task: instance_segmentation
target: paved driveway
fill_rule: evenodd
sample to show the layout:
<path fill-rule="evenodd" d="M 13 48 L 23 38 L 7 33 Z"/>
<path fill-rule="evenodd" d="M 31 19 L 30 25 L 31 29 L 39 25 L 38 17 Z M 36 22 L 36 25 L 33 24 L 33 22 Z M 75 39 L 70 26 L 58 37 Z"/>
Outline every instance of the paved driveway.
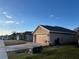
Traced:
<path fill-rule="evenodd" d="M 0 59 L 8 59 L 7 52 L 10 51 L 14 51 L 24 49 L 30 49 L 31 48 L 41 46 L 39 44 L 35 44 L 31 43 L 23 44 L 18 45 L 6 46 L 4 45 L 4 41 L 2 40 L 0 40 Z"/>
<path fill-rule="evenodd" d="M 17 45 L 7 46 L 5 47 L 7 51 L 14 51 L 24 49 L 30 49 L 31 48 L 41 46 L 39 44 L 27 43 L 28 44 L 23 44 Z"/>

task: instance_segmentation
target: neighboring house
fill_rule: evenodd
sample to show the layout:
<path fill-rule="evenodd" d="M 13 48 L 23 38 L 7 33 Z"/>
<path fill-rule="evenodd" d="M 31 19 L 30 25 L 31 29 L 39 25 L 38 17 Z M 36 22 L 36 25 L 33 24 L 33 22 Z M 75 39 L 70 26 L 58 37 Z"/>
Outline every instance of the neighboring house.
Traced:
<path fill-rule="evenodd" d="M 32 32 L 28 31 L 21 33 L 16 33 L 16 39 L 19 40 L 25 40 L 29 42 L 32 42 L 33 40 L 33 36 Z"/>
<path fill-rule="evenodd" d="M 22 38 L 21 39 L 22 33 L 16 33 L 16 40 L 21 40 Z"/>
<path fill-rule="evenodd" d="M 75 38 L 75 36 L 76 32 L 72 30 L 61 27 L 57 26 L 51 26 L 45 25 L 41 25 L 37 27 L 33 33 L 33 42 L 36 43 L 44 45 L 55 45 L 57 43 L 64 44 L 68 44 L 73 43 L 77 41 Z"/>
<path fill-rule="evenodd" d="M 31 31 L 27 31 L 22 34 L 24 34 L 24 38 L 26 41 L 33 42 L 33 35 Z"/>
<path fill-rule="evenodd" d="M 27 32 L 17 33 L 15 32 L 10 35 L 6 35 L 0 36 L 0 40 L 24 40 L 29 42 L 33 42 L 33 35 L 31 31 L 25 31 Z"/>
<path fill-rule="evenodd" d="M 0 40 L 8 40 L 9 39 L 9 35 L 2 35 L 4 36 L 0 36 Z"/>
<path fill-rule="evenodd" d="M 2 37 L 4 36 L 0 36 L 0 40 L 2 40 Z"/>

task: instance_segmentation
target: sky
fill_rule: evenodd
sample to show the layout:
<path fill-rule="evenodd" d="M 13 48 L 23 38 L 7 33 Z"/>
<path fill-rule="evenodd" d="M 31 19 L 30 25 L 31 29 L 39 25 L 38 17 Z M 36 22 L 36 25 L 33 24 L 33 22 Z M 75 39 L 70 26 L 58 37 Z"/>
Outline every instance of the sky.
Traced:
<path fill-rule="evenodd" d="M 30 31 L 34 31 L 37 26 L 41 24 L 44 25 L 60 26 L 63 27 L 70 29 L 74 29 L 79 26 L 79 0 L 0 0 L 0 35 L 11 34 L 13 32 L 17 32 Z"/>

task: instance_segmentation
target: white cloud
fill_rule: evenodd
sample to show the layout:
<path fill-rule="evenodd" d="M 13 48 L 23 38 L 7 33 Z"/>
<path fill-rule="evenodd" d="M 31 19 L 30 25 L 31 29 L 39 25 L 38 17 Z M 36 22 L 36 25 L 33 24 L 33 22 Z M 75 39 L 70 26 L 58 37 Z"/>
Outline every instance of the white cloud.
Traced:
<path fill-rule="evenodd" d="M 18 22 L 16 22 L 16 24 L 21 24 Z"/>
<path fill-rule="evenodd" d="M 12 16 L 6 15 L 5 14 L 6 18 L 11 19 L 12 19 Z"/>
<path fill-rule="evenodd" d="M 51 18 L 58 19 L 59 19 L 61 18 L 56 16 L 52 14 L 48 16 Z"/>
<path fill-rule="evenodd" d="M 20 24 L 24 23 L 24 21 L 15 21 L 15 24 Z"/>
<path fill-rule="evenodd" d="M 9 20 L 5 20 L 4 23 L 7 24 L 21 24 L 22 22 L 21 21 L 19 22 L 20 21 Z"/>
<path fill-rule="evenodd" d="M 51 13 L 50 17 L 54 17 L 53 13 L 52 15 Z"/>
<path fill-rule="evenodd" d="M 5 16 L 5 20 L 0 21 L 5 24 L 20 24 L 24 22 L 22 21 L 18 21 L 14 20 L 14 18 L 12 16 L 8 15 L 8 13 L 4 11 L 3 10 L 2 15 Z"/>
<path fill-rule="evenodd" d="M 7 24 L 11 23 L 11 24 L 16 22 L 12 20 L 8 20 L 3 22 Z"/>
<path fill-rule="evenodd" d="M 8 13 L 4 11 L 1 13 L 5 15 Z"/>
<path fill-rule="evenodd" d="M 3 11 L 2 13 L 6 18 L 11 19 L 13 17 L 9 15 L 8 16 L 7 12 Z"/>

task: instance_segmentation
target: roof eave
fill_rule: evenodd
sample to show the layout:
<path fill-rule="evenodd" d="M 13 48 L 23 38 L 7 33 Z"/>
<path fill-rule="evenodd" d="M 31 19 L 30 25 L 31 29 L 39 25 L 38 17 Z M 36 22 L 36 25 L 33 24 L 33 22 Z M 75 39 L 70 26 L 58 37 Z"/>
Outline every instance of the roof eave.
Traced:
<path fill-rule="evenodd" d="M 68 34 L 77 34 L 75 32 L 71 33 L 69 32 L 65 32 L 55 31 L 51 31 L 49 32 L 57 33 Z"/>

